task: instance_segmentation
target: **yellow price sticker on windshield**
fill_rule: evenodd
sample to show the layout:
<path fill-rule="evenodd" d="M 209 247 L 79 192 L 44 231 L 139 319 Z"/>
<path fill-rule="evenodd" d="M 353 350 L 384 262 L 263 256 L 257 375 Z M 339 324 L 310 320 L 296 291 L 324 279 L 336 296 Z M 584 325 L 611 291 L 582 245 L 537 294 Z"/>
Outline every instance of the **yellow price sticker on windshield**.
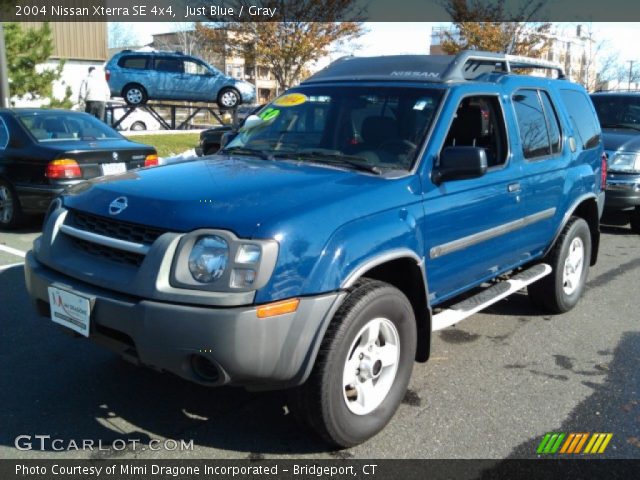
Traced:
<path fill-rule="evenodd" d="M 287 94 L 275 100 L 272 104 L 281 107 L 290 107 L 300 105 L 306 102 L 308 99 L 306 95 L 299 93 L 290 93 L 292 94 Z"/>

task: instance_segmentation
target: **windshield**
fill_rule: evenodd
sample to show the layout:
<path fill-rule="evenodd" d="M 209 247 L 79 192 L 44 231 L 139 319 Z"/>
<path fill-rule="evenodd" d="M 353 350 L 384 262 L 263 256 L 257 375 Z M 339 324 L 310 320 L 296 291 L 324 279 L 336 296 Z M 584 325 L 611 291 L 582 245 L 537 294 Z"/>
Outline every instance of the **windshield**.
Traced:
<path fill-rule="evenodd" d="M 353 87 L 342 85 L 338 86 L 318 86 L 293 89 L 262 109 L 257 116 L 249 117 L 240 132 L 226 147 L 222 152 L 255 155 L 259 152 L 263 158 L 309 161 L 373 171 L 384 169 L 410 169 L 414 163 L 436 111 L 442 95 L 440 90 L 403 87 Z"/>
<path fill-rule="evenodd" d="M 591 97 L 595 107 L 600 123 L 603 128 L 617 128 L 640 129 L 640 96 L 630 95 L 595 95 Z"/>
<path fill-rule="evenodd" d="M 69 112 L 49 111 L 44 110 L 39 112 L 19 114 L 18 117 L 21 123 L 31 134 L 38 142 L 44 142 L 118 139 L 122 138 L 116 131 L 94 117 L 89 115 L 78 113 Z"/>

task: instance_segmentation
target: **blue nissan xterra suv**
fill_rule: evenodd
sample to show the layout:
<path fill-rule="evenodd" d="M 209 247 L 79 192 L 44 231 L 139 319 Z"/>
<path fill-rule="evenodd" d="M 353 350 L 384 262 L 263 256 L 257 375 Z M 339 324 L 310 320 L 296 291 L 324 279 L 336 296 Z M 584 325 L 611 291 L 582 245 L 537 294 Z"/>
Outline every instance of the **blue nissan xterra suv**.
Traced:
<path fill-rule="evenodd" d="M 95 179 L 75 186 L 51 204 L 42 232 L 26 259 L 26 285 L 42 315 L 135 361 L 204 385 L 240 385 L 250 389 L 289 389 L 292 410 L 332 445 L 352 446 L 372 437 L 390 420 L 404 396 L 414 362 L 428 360 L 432 332 L 446 328 L 526 286 L 534 303 L 557 314 L 573 308 L 584 291 L 589 266 L 596 262 L 606 165 L 595 110 L 583 88 L 563 79 L 562 69 L 547 62 L 484 52 L 464 52 L 456 56 L 399 56 L 340 59 L 254 114 L 217 155 L 190 162 Z M 558 79 L 514 74 L 528 68 L 556 70 Z"/>

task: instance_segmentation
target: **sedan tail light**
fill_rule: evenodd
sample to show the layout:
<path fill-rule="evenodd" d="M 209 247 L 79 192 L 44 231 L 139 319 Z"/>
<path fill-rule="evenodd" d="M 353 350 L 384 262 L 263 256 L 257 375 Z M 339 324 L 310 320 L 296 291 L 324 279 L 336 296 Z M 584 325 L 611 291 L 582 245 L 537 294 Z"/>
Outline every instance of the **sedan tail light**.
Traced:
<path fill-rule="evenodd" d="M 159 163 L 158 155 L 156 154 L 151 154 L 146 156 L 144 166 L 147 167 L 153 166 L 157 166 Z"/>
<path fill-rule="evenodd" d="M 72 159 L 57 159 L 48 163 L 45 175 L 47 178 L 54 179 L 65 179 L 78 178 L 82 176 L 81 170 L 77 162 Z"/>
<path fill-rule="evenodd" d="M 601 159 L 601 190 L 605 190 L 607 181 L 607 170 L 608 166 L 607 162 L 608 158 L 606 153 L 603 153 Z"/>
<path fill-rule="evenodd" d="M 111 72 L 109 70 L 105 70 L 105 80 L 108 82 L 110 79 Z"/>

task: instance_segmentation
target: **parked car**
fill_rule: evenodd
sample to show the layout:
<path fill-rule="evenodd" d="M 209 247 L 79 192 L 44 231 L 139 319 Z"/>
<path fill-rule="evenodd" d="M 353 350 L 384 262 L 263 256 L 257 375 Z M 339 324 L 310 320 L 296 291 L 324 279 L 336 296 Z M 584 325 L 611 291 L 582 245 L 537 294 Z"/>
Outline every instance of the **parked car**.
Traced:
<path fill-rule="evenodd" d="M 604 147 L 608 157 L 608 167 L 605 208 L 609 211 L 616 211 L 628 214 L 632 231 L 640 234 L 640 92 L 602 92 L 590 95 L 595 106 L 603 131 Z"/>
<path fill-rule="evenodd" d="M 403 400 L 415 361 L 427 361 L 433 334 L 526 287 L 534 304 L 557 314 L 573 309 L 583 293 L 590 265 L 597 260 L 605 162 L 598 122 L 590 98 L 582 87 L 567 81 L 513 74 L 524 68 L 561 68 L 543 61 L 470 50 L 455 56 L 395 56 L 338 60 L 260 110 L 216 156 L 87 183 L 61 196 L 46 220 L 43 233 L 25 259 L 26 285 L 40 312 L 54 322 L 105 345 L 129 359 L 207 386 L 240 385 L 250 389 L 289 389 L 289 409 L 330 444 L 343 447 L 364 442 L 384 427 Z"/>
<path fill-rule="evenodd" d="M 217 126 L 201 131 L 199 138 L 199 145 L 196 150 L 198 156 L 215 154 L 221 148 L 223 141 L 223 136 L 236 131 L 244 125 L 244 122 L 248 116 L 254 114 L 260 110 L 264 105 L 255 106 L 251 105 L 244 108 L 242 106 L 237 109 L 235 117 L 231 123 Z"/>
<path fill-rule="evenodd" d="M 106 65 L 105 69 L 112 96 L 121 96 L 129 105 L 139 105 L 151 100 L 163 100 L 216 102 L 221 109 L 232 109 L 243 103 L 252 103 L 256 96 L 255 87 L 250 83 L 227 76 L 199 58 L 177 52 L 165 52 L 159 51 L 145 52 L 125 50 L 112 57 Z"/>
<path fill-rule="evenodd" d="M 54 197 L 62 193 L 65 188 L 91 178 L 109 174 L 121 173 L 137 167 L 157 165 L 158 160 L 157 153 L 153 147 L 129 141 L 110 127 L 89 114 L 62 110 L 24 109 L 0 109 L 0 228 L 11 228 L 20 224 L 26 214 L 44 213 Z"/>
<path fill-rule="evenodd" d="M 128 105 L 123 101 L 112 101 L 107 102 L 107 108 L 105 114 L 105 122 L 110 125 L 114 125 L 119 121 L 116 129 L 122 131 L 135 131 L 158 130 L 162 128 L 160 124 L 152 114 L 142 108 L 136 108 L 130 112 L 129 111 L 132 107 Z"/>

